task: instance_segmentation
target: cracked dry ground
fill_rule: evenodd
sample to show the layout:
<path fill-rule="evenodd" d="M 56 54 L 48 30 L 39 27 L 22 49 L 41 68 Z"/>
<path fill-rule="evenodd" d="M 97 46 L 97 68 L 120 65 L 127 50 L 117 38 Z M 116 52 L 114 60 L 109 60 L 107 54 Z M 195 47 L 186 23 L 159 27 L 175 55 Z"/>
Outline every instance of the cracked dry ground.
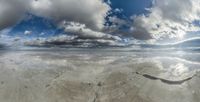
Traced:
<path fill-rule="evenodd" d="M 0 102 L 200 102 L 200 76 L 198 68 L 200 67 L 199 63 L 192 60 L 188 60 L 174 54 L 160 57 L 148 54 L 144 56 L 131 53 L 92 53 L 90 52 L 79 54 L 79 52 L 71 53 L 73 52 L 52 52 L 34 51 L 36 52 L 28 51 L 4 52 L 2 51 L 0 55 Z M 193 58 L 198 55 L 186 55 Z"/>

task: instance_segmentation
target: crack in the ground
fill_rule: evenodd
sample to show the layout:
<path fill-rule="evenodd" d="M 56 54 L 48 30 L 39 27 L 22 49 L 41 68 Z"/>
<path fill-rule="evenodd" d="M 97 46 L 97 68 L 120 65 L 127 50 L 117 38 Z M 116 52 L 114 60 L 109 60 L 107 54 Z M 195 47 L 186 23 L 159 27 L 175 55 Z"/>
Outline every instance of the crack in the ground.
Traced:
<path fill-rule="evenodd" d="M 136 73 L 138 75 L 140 75 L 146 78 L 153 80 L 159 80 L 164 83 L 172 85 L 179 85 L 184 83 L 190 80 L 196 76 L 197 76 L 197 73 L 190 77 L 186 78 L 182 80 L 172 81 L 174 80 L 169 80 L 162 78 L 161 78 L 147 74 L 143 74 L 138 72 L 133 72 Z"/>
<path fill-rule="evenodd" d="M 94 96 L 94 98 L 92 102 L 97 102 L 98 97 L 99 95 L 99 91 L 102 86 L 103 83 L 102 82 L 98 82 L 96 85 L 96 90 Z"/>
<path fill-rule="evenodd" d="M 96 102 L 98 97 L 98 92 L 96 92 L 94 97 L 93 102 Z"/>

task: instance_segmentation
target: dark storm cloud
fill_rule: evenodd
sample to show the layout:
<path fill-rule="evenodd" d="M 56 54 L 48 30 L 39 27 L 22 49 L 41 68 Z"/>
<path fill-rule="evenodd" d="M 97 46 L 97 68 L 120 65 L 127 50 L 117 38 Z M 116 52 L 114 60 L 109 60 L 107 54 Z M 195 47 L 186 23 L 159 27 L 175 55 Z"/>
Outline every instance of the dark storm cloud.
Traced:
<path fill-rule="evenodd" d="M 104 38 L 81 38 L 78 36 L 72 36 L 62 35 L 60 36 L 52 37 L 43 39 L 39 39 L 31 41 L 28 41 L 24 43 L 27 46 L 44 47 L 96 47 L 113 46 L 124 46 L 124 44 L 120 41 L 116 39 Z"/>
<path fill-rule="evenodd" d="M 26 10 L 28 6 L 29 5 L 28 0 L 0 0 L 0 30 L 1 30 L 8 27 L 12 26 L 18 22 L 23 17 Z"/>
<path fill-rule="evenodd" d="M 4 48 L 5 46 L 2 44 L 0 44 L 0 49 Z"/>

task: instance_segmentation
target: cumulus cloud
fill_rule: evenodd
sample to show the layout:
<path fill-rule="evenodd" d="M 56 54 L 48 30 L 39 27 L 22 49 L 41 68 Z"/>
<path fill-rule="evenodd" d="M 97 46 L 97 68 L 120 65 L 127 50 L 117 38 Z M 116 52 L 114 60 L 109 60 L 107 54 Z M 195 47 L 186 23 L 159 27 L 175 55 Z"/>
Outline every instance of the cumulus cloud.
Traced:
<path fill-rule="evenodd" d="M 31 35 L 32 33 L 32 31 L 26 30 L 24 33 L 24 35 Z"/>
<path fill-rule="evenodd" d="M 104 26 L 105 21 L 105 17 L 107 16 L 109 10 L 111 9 L 109 5 L 102 0 L 36 0 L 31 2 L 32 7 L 31 12 L 39 16 L 46 17 L 52 19 L 53 19 L 58 22 L 66 21 L 71 22 L 69 21 L 78 22 L 84 24 L 88 27 L 94 30 L 101 30 Z"/>
<path fill-rule="evenodd" d="M 64 35 L 56 36 L 48 38 L 40 39 L 35 40 L 26 42 L 25 45 L 30 46 L 39 46 L 50 47 L 54 46 L 67 47 L 90 47 L 107 46 L 124 46 L 123 42 L 122 44 L 122 40 L 120 37 L 105 33 L 97 31 L 95 31 L 89 28 L 87 28 L 85 24 L 82 24 L 74 22 L 63 22 L 63 24 L 59 26 L 65 27 L 64 28 L 64 29 L 67 33 L 68 31 L 68 35 Z"/>
<path fill-rule="evenodd" d="M 119 38 L 121 37 L 115 36 L 101 32 L 92 30 L 93 29 L 87 28 L 85 24 L 82 24 L 74 22 L 66 22 L 68 23 L 64 23 L 62 26 L 64 27 L 65 31 L 76 35 L 80 38 L 83 39 L 104 39 L 113 40 L 117 40 L 119 41 L 123 39 Z"/>
<path fill-rule="evenodd" d="M 14 25 L 22 19 L 26 13 L 29 13 L 38 16 L 53 20 L 58 26 L 64 28 L 66 34 L 72 34 L 77 37 L 78 40 L 73 39 L 69 39 L 72 42 L 71 40 L 75 40 L 75 42 L 81 42 L 86 43 L 84 42 L 90 43 L 88 42 L 109 43 L 115 43 L 113 42 L 122 40 L 119 37 L 108 34 L 102 32 L 104 27 L 105 21 L 106 23 L 105 19 L 108 15 L 108 14 L 111 9 L 108 3 L 107 3 L 102 0 L 0 0 L 0 30 Z M 47 38 L 48 42 L 52 42 L 52 43 L 57 41 L 62 42 L 69 42 L 69 40 L 65 36 L 62 40 L 59 35 L 59 37 L 53 40 L 48 39 Z M 24 34 L 27 35 L 31 34 L 31 31 L 25 31 Z M 63 41 L 63 39 L 66 40 L 67 41 Z M 67 24 L 65 23 L 68 22 Z"/>
<path fill-rule="evenodd" d="M 134 22 L 131 29 L 133 32 L 133 36 L 139 39 L 149 39 L 153 38 L 157 39 L 168 38 L 181 38 L 190 31 L 195 31 L 199 30 L 199 27 L 194 25 L 193 22 L 196 20 L 200 20 L 200 1 L 198 0 L 154 0 L 154 4 L 152 8 L 149 9 L 149 13 L 150 12 L 148 15 L 144 15 L 134 16 L 131 18 L 135 21 Z"/>
<path fill-rule="evenodd" d="M 102 0 L 0 0 L 0 29 L 4 29 L 5 28 L 13 25 L 21 19 L 25 13 L 29 13 L 46 18 L 52 19 L 56 22 L 59 23 L 65 20 L 66 21 L 70 21 L 82 23 L 86 25 L 88 27 L 94 30 L 101 30 L 104 26 L 105 21 L 105 17 L 107 16 L 109 10 L 111 9 L 109 5 Z"/>
<path fill-rule="evenodd" d="M 128 23 L 126 21 L 115 16 L 111 16 L 110 18 L 109 16 L 109 21 L 115 26 L 119 26 L 126 25 Z"/>
<path fill-rule="evenodd" d="M 37 40 L 33 43 L 37 45 L 42 44 L 46 45 L 47 44 L 57 45 L 59 41 L 59 44 L 65 44 L 69 45 L 72 44 L 72 45 L 76 43 L 77 44 L 81 43 L 85 44 L 89 43 L 98 44 L 113 45 L 117 42 L 121 41 L 121 38 L 119 37 L 108 34 L 102 32 L 104 27 L 105 21 L 106 23 L 105 19 L 108 15 L 108 14 L 111 9 L 108 3 L 107 3 L 102 0 L 0 0 L 0 30 L 4 29 L 8 27 L 12 26 L 21 20 L 24 16 L 27 13 L 42 17 L 53 20 L 58 27 L 62 27 L 65 31 L 65 35 L 68 34 L 73 34 L 73 39 L 68 39 L 68 36 L 60 36 L 56 37 L 48 38 L 44 40 Z M 23 34 L 28 35 L 32 33 L 32 32 L 27 30 Z"/>
<path fill-rule="evenodd" d="M 0 30 L 11 26 L 23 19 L 24 15 L 28 13 L 50 19 L 54 20 L 58 26 L 64 28 L 66 34 L 72 34 L 76 37 L 75 41 L 82 42 L 95 42 L 101 43 L 110 42 L 119 42 L 123 40 L 119 37 L 107 33 L 118 33 L 122 36 L 130 35 L 128 31 L 124 32 L 119 28 L 123 26 L 127 27 L 131 26 L 130 29 L 132 34 L 134 38 L 145 40 L 149 39 L 176 38 L 181 38 L 190 31 L 195 31 L 200 30 L 199 27 L 192 23 L 196 20 L 200 20 L 200 0 L 153 0 L 153 7 L 148 9 L 150 13 L 130 17 L 133 19 L 133 23 L 128 21 L 123 19 L 118 18 L 117 16 L 113 15 L 109 17 L 109 12 L 112 8 L 108 5 L 111 4 L 110 0 L 107 0 L 107 4 L 104 0 L 0 0 Z M 118 13 L 122 13 L 123 9 L 118 8 L 113 10 L 113 14 Z M 108 22 L 112 24 L 105 25 L 106 16 L 108 18 Z M 31 34 L 30 30 L 23 33 L 27 35 Z M 68 41 L 68 39 L 64 39 Z"/>

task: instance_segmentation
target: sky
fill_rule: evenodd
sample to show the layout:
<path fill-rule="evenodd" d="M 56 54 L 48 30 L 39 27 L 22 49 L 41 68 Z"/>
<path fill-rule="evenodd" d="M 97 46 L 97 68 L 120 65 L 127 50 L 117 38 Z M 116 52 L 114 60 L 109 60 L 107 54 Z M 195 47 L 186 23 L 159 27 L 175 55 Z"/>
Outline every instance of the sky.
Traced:
<path fill-rule="evenodd" d="M 89 46 L 125 46 L 136 41 L 152 43 L 161 42 L 170 42 L 184 40 L 190 38 L 199 37 L 200 25 L 200 0 L 0 0 L 0 38 L 4 38 L 0 42 L 11 42 L 4 39 L 12 39 L 15 44 L 18 41 L 23 42 L 24 45 L 39 46 L 76 46 L 82 47 Z"/>

